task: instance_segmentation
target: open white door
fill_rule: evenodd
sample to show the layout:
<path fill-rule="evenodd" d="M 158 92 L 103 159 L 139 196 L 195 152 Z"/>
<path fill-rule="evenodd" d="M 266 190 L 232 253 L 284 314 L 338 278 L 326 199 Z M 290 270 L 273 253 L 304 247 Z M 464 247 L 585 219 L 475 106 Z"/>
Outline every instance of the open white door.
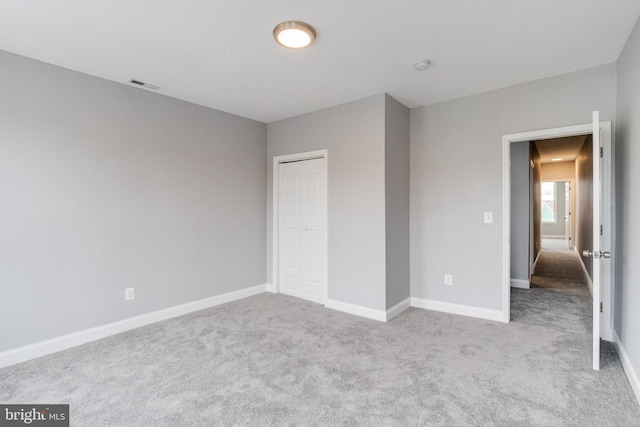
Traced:
<path fill-rule="evenodd" d="M 592 273 L 593 293 L 593 369 L 599 370 L 600 364 L 600 303 L 601 299 L 600 294 L 600 235 L 601 213 L 601 204 L 600 191 L 601 187 L 600 168 L 600 128 L 599 111 L 594 111 L 592 123 L 593 127 L 593 223 L 592 255 L 593 259 Z"/>
<path fill-rule="evenodd" d="M 599 116 L 599 111 L 594 111 L 592 123 L 593 129 L 593 184 L 592 188 L 593 206 L 593 230 L 592 249 L 583 251 L 584 256 L 591 256 L 593 260 L 592 268 L 593 300 L 593 370 L 599 370 L 600 362 L 601 312 L 602 290 L 603 280 L 608 290 L 610 286 L 610 269 L 608 264 L 604 264 L 611 255 L 609 251 L 603 251 L 603 246 L 610 246 L 610 241 L 604 238 L 610 236 L 610 217 L 607 212 L 602 209 L 603 205 L 610 206 L 610 190 L 608 186 L 609 179 L 603 179 L 602 157 L 603 145 Z M 607 166 L 604 170 L 609 175 L 611 169 Z M 606 160 L 610 162 L 608 155 Z M 602 231 L 606 229 L 606 234 Z"/>

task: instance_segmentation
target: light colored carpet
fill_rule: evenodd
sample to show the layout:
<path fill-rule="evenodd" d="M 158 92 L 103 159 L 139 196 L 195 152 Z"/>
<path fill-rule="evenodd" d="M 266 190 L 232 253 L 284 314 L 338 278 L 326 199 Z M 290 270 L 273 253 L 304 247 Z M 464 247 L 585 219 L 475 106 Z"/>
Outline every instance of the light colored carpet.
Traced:
<path fill-rule="evenodd" d="M 563 250 L 570 250 L 568 241 L 564 239 L 543 238 L 541 242 L 542 249 Z"/>
<path fill-rule="evenodd" d="M 0 403 L 70 403 L 73 426 L 348 425 L 397 425 L 512 426 L 516 425 L 575 426 L 640 426 L 640 409 L 612 346 L 604 346 L 602 371 L 591 370 L 589 331 L 583 320 L 590 306 L 584 297 L 560 294 L 549 298 L 550 307 L 540 311 L 535 301 L 554 291 L 513 289 L 514 322 L 505 324 L 411 308 L 391 322 L 383 323 L 356 317 L 283 295 L 263 294 L 141 328 L 79 347 L 0 370 Z"/>
<path fill-rule="evenodd" d="M 573 251 L 567 250 L 563 250 L 541 249 L 534 273 L 529 280 L 532 287 L 540 287 L 550 289 L 561 290 L 566 293 L 586 296 L 590 297 L 590 293 L 588 287 L 585 274 L 577 254 Z"/>

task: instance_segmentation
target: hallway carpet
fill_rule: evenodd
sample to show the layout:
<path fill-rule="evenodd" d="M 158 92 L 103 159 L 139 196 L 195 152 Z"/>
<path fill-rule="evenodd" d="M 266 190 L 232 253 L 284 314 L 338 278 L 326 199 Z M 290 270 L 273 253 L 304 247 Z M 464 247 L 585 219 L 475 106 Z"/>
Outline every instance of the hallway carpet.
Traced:
<path fill-rule="evenodd" d="M 585 274 L 578 256 L 575 252 L 570 250 L 548 249 L 543 248 L 540 252 L 535 268 L 534 273 L 530 279 L 531 286 L 557 290 L 576 295 L 590 296 Z"/>
<path fill-rule="evenodd" d="M 573 295 L 552 296 L 547 311 L 537 310 L 531 295 L 555 293 L 548 289 L 527 290 L 513 289 L 514 321 L 508 324 L 411 308 L 389 323 L 363 319 L 291 297 L 267 293 L 172 319 L 0 370 L 0 403 L 70 403 L 72 426 L 205 426 L 217 425 L 436 426 L 640 426 L 640 409 L 613 347 L 604 345 L 602 371 L 591 370 L 590 334 L 582 319 L 589 306 L 584 297 Z"/>

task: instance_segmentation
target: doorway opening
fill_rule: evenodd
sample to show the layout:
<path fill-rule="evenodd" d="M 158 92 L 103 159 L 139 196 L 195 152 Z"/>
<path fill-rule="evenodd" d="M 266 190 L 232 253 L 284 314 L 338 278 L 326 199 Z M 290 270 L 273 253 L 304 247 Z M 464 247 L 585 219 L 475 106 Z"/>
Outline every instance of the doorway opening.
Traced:
<path fill-rule="evenodd" d="M 599 368 L 599 343 L 600 337 L 611 341 L 613 296 L 612 263 L 600 263 L 600 257 L 605 255 L 599 248 L 610 249 L 614 244 L 612 205 L 611 122 L 600 122 L 598 113 L 594 112 L 593 122 L 589 124 L 515 134 L 503 136 L 503 213 L 505 220 L 503 228 L 503 314 L 505 323 L 511 321 L 511 288 L 530 287 L 533 271 L 543 249 L 543 210 L 546 203 L 547 222 L 559 222 L 564 219 L 564 212 L 558 209 L 560 202 L 557 196 L 564 187 L 564 201 L 569 203 L 572 218 L 563 230 L 564 236 L 558 231 L 546 236 L 570 240 L 566 250 L 573 258 L 580 256 L 589 267 L 593 260 L 593 298 L 591 302 L 593 343 L 594 370 Z M 590 162 L 579 154 L 575 161 L 581 166 L 574 166 L 575 173 L 573 177 L 546 177 L 547 187 L 552 187 L 542 201 L 542 173 L 541 150 L 536 146 L 546 141 L 568 137 L 582 139 L 581 145 L 592 141 L 590 152 L 594 161 Z M 512 166 L 518 153 L 524 158 L 525 178 L 514 176 Z M 518 259 L 523 260 L 525 274 L 521 280 L 513 280 L 513 274 L 517 271 Z M 591 195 L 592 199 L 576 196 L 576 188 L 582 188 L 583 195 Z M 517 199 L 524 194 L 527 208 L 523 209 Z M 582 214 L 584 218 L 581 226 L 575 219 Z M 525 213 L 524 225 L 517 225 Z M 513 191 L 518 184 L 521 191 Z M 516 289 L 515 295 L 524 295 Z M 593 203 L 590 207 L 583 199 Z M 560 310 L 559 317 L 567 312 Z M 556 243 L 549 239 L 544 243 Z M 571 207 L 572 197 L 575 201 Z M 553 158 L 562 157 L 556 154 Z"/>
<path fill-rule="evenodd" d="M 593 145 L 591 134 L 539 140 L 530 142 L 530 152 L 537 161 L 540 171 L 534 176 L 539 180 L 532 187 L 539 188 L 540 194 L 531 195 L 532 202 L 537 204 L 536 209 L 540 209 L 540 215 L 535 219 L 541 222 L 534 226 L 540 230 L 540 236 L 533 236 L 533 241 L 540 240 L 540 249 L 535 255 L 535 260 L 529 272 L 530 287 L 553 292 L 535 301 L 543 312 L 546 308 L 551 313 L 555 306 L 545 306 L 548 299 L 556 296 L 570 306 L 559 309 L 570 310 L 572 303 L 585 305 L 588 309 L 592 302 L 589 273 L 591 265 L 584 266 L 591 259 L 579 257 L 578 247 L 592 247 L 591 234 L 593 227 L 591 190 L 593 185 L 593 175 L 590 168 L 593 163 Z M 591 319 L 590 315 L 584 319 L 587 323 Z M 535 294 L 542 296 L 545 292 Z"/>
<path fill-rule="evenodd" d="M 545 175 L 544 170 L 545 164 L 542 164 L 543 169 L 541 187 L 541 248 L 546 249 L 573 250 L 575 238 L 575 218 L 574 181 L 573 177 L 567 180 L 545 180 Z M 570 164 L 570 172 L 574 172 L 575 168 L 574 164 L 575 160 L 568 160 L 564 162 Z"/>

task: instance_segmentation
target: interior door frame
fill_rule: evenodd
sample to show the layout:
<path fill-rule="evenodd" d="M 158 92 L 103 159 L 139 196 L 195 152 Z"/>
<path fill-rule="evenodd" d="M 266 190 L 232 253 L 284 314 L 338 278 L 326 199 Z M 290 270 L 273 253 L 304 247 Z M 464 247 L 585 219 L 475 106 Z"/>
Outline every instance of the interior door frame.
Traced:
<path fill-rule="evenodd" d="M 510 226 L 511 222 L 510 177 L 510 170 L 511 144 L 519 142 L 591 134 L 593 130 L 593 123 L 586 124 L 503 135 L 502 140 L 503 162 L 503 222 L 502 239 L 503 255 L 502 253 L 503 322 L 507 324 L 510 320 L 510 298 L 511 294 L 510 277 Z M 603 210 L 601 220 L 604 227 L 603 246 L 612 250 L 615 246 L 615 201 L 614 161 L 612 161 L 614 154 L 614 148 L 612 142 L 611 121 L 600 121 L 600 127 L 602 138 L 601 143 L 603 147 L 605 161 L 602 165 L 602 183 L 609 191 L 602 195 Z M 609 341 L 613 340 L 613 329 L 615 278 L 615 257 L 611 257 L 609 266 L 608 279 L 604 285 L 601 294 L 604 309 L 607 315 L 601 317 L 600 334 L 602 338 Z"/>
<path fill-rule="evenodd" d="M 565 181 L 565 210 L 564 214 L 565 226 L 565 239 L 570 250 L 573 250 L 573 241 L 576 239 L 572 232 L 573 222 L 572 217 L 574 214 L 575 209 L 574 204 L 574 180 Z"/>
<path fill-rule="evenodd" d="M 328 149 L 318 150 L 278 156 L 273 156 L 273 198 L 272 206 L 273 210 L 272 239 L 272 283 L 267 290 L 274 293 L 280 293 L 279 278 L 279 254 L 280 250 L 279 233 L 279 206 L 280 202 L 279 198 L 280 164 L 295 161 L 301 161 L 322 158 L 325 160 L 324 164 L 325 168 L 324 173 L 324 185 L 326 189 L 326 198 L 325 202 L 326 210 L 324 229 L 325 233 L 324 238 L 324 264 L 323 268 L 324 274 L 321 290 L 321 303 L 325 305 L 328 298 L 328 202 L 329 198 L 328 177 Z"/>
<path fill-rule="evenodd" d="M 571 189 L 569 192 L 569 198 L 568 205 L 564 206 L 566 210 L 567 208 L 570 212 L 569 218 L 565 222 L 564 218 L 565 224 L 565 240 L 569 240 L 567 237 L 571 238 L 571 245 L 575 237 L 572 231 L 572 224 L 571 226 L 572 219 L 570 217 L 574 215 L 575 208 L 574 204 L 575 200 L 573 200 L 574 195 L 575 179 L 552 179 L 550 180 L 542 180 L 545 182 L 564 183 L 568 183 Z M 574 248 L 569 248 L 572 250 Z"/>

